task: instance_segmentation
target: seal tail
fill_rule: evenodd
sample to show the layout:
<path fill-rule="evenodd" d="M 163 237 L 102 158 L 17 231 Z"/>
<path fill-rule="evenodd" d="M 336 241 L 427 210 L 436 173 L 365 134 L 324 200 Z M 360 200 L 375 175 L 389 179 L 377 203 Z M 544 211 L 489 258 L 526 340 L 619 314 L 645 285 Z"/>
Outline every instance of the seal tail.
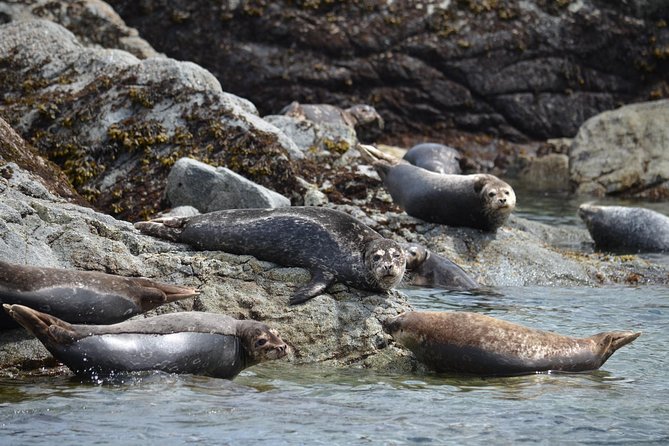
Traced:
<path fill-rule="evenodd" d="M 79 338 L 72 325 L 55 317 L 21 305 L 14 305 L 2 304 L 5 311 L 18 323 L 40 340 L 47 345 L 52 343 L 67 344 L 72 342 Z"/>
<path fill-rule="evenodd" d="M 398 159 L 381 151 L 370 145 L 357 144 L 357 149 L 361 155 L 361 158 L 366 162 L 371 164 L 377 171 L 383 180 L 391 167 L 402 162 Z"/>
<path fill-rule="evenodd" d="M 621 331 L 617 331 L 611 332 L 600 333 L 592 337 L 593 340 L 598 343 L 599 352 L 602 356 L 602 363 L 606 361 L 613 353 L 622 347 L 632 342 L 640 336 L 641 332 Z"/>
<path fill-rule="evenodd" d="M 164 217 L 142 222 L 138 222 L 134 224 L 135 228 L 145 234 L 172 241 L 178 242 L 182 229 L 189 219 L 188 217 Z"/>

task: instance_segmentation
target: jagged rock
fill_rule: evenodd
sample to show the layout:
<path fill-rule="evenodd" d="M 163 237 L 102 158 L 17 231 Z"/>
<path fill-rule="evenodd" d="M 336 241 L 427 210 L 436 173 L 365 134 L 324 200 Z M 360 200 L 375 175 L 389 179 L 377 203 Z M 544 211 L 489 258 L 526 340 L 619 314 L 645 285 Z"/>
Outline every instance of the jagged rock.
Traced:
<path fill-rule="evenodd" d="M 175 163 L 170 172 L 167 179 L 166 196 L 171 205 L 176 206 L 191 205 L 203 213 L 226 209 L 253 208 L 270 208 L 287 207 L 291 204 L 289 199 L 275 192 L 257 184 L 223 167 L 217 168 L 189 158 L 182 158 Z"/>
<path fill-rule="evenodd" d="M 669 197 L 669 107 L 669 100 L 657 101 L 630 105 L 598 115 L 590 119 L 582 126 L 573 142 L 570 153 L 570 179 L 574 188 L 577 193 L 587 193 L 599 196 L 610 195 L 641 195 L 649 197 Z"/>
<path fill-rule="evenodd" d="M 512 138 L 573 137 L 585 119 L 623 103 L 635 102 L 654 97 L 669 97 L 669 33 L 667 0 L 624 2 L 590 0 L 553 2 L 544 0 L 456 1 L 429 0 L 418 2 L 375 0 L 362 2 L 296 1 L 211 2 L 203 0 L 108 0 L 120 15 L 157 49 L 173 57 L 192 60 L 212 71 L 230 91 L 254 101 L 263 115 L 274 114 L 291 101 L 332 104 L 342 107 L 357 103 L 372 104 L 387 123 L 383 142 L 393 143 L 398 135 L 414 135 L 439 141 L 451 129 L 481 132 Z M 212 39 L 225 44 L 212 45 Z"/>
<path fill-rule="evenodd" d="M 222 91 L 219 83 L 210 73 L 194 64 L 161 57 L 141 60 L 124 51 L 84 47 L 63 27 L 47 21 L 18 21 L 0 26 L 0 88 L 4 94 L 0 107 L 0 114 L 44 155 L 61 166 L 75 188 L 98 208 L 122 217 L 135 219 L 158 212 L 168 170 L 179 157 L 187 156 L 226 166 L 252 180 L 285 194 L 300 193 L 288 153 L 301 153 L 283 133 L 259 117 L 253 103 Z"/>
<path fill-rule="evenodd" d="M 160 56 L 151 46 L 148 42 L 141 38 L 136 30 L 127 26 L 114 10 L 107 3 L 97 0 L 34 0 L 14 2 L 0 2 L 0 23 L 38 19 L 50 20 L 63 26 L 76 35 L 80 42 L 88 46 L 99 46 L 105 48 L 118 48 L 129 52 L 139 58 L 144 58 Z"/>

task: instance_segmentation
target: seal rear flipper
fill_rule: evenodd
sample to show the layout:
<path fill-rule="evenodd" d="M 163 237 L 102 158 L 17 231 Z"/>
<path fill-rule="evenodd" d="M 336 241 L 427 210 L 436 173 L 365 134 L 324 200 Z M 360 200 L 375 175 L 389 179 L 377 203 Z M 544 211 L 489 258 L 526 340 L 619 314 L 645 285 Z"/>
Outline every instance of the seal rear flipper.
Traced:
<path fill-rule="evenodd" d="M 323 271 L 317 271 L 313 273 L 311 281 L 306 285 L 298 289 L 289 300 L 289 305 L 294 305 L 303 303 L 324 292 L 328 286 L 334 282 L 334 277 L 330 274 Z"/>
<path fill-rule="evenodd" d="M 78 337 L 73 329 L 72 325 L 57 318 L 22 305 L 10 305 L 4 304 L 3 307 L 8 314 L 16 321 L 35 336 L 43 342 L 70 343 L 77 339 Z"/>
<path fill-rule="evenodd" d="M 139 286 L 142 287 L 140 293 L 140 306 L 144 312 L 152 309 L 161 304 L 175 301 L 200 295 L 199 291 L 193 288 L 177 286 L 156 282 L 147 278 L 133 278 L 132 281 Z"/>
<path fill-rule="evenodd" d="M 134 227 L 144 234 L 145 234 L 172 241 L 178 242 L 183 227 L 188 220 L 188 217 L 171 217 L 167 218 L 161 218 L 153 220 L 135 223 Z"/>
<path fill-rule="evenodd" d="M 639 337 L 641 334 L 640 332 L 620 331 L 608 332 L 596 334 L 591 338 L 597 343 L 604 362 L 616 351 L 620 348 L 630 343 Z"/>

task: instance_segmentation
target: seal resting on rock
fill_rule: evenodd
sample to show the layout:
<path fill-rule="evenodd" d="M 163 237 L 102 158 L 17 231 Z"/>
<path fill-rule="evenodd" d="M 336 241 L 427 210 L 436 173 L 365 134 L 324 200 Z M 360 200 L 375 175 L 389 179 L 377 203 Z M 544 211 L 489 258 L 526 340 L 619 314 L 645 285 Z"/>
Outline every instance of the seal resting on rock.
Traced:
<path fill-rule="evenodd" d="M 405 253 L 399 244 L 382 236 L 356 219 L 342 212 L 331 209 L 312 207 L 291 207 L 274 209 L 246 209 L 224 210 L 191 217 L 162 218 L 134 224 L 141 232 L 174 241 L 186 243 L 200 250 L 219 250 L 234 254 L 246 254 L 285 266 L 303 267 L 310 270 L 313 278 L 307 285 L 297 290 L 290 300 L 290 304 L 302 303 L 324 292 L 327 287 L 336 281 L 345 283 L 357 288 L 374 291 L 386 291 L 395 286 L 401 281 L 405 268 Z"/>
<path fill-rule="evenodd" d="M 597 250 L 605 250 L 636 253 L 647 252 L 669 252 L 669 217 L 649 209 L 634 207 L 612 206 L 600 206 L 589 204 L 583 204 L 579 207 L 578 214 L 585 223 Z"/>
<path fill-rule="evenodd" d="M 198 291 L 191 288 L 164 284 L 146 278 L 126 277 L 98 272 L 18 265 L 0 261 L 0 303 L 24 305 L 50 314 L 71 323 L 90 324 L 111 324 L 125 320 L 133 316 L 153 309 L 162 304 L 199 295 Z M 3 313 L 0 319 L 0 328 L 13 328 L 17 326 Z"/>
<path fill-rule="evenodd" d="M 244 369 L 264 361 L 277 359 L 286 355 L 287 347 L 276 332 L 263 323 L 247 320 L 237 320 L 221 314 L 194 312 L 171 313 L 139 320 L 128 321 L 112 325 L 73 325 L 25 306 L 3 304 L 4 309 L 8 314 L 40 340 L 52 355 L 76 374 L 97 378 L 109 376 L 119 372 L 128 372 L 158 370 L 171 373 L 187 373 L 222 378 L 233 378 Z"/>
<path fill-rule="evenodd" d="M 516 201 L 515 193 L 509 184 L 490 174 L 454 175 L 440 174 L 423 169 L 395 159 L 369 145 L 357 145 L 363 158 L 374 166 L 394 201 L 410 215 L 425 221 L 453 226 L 463 226 L 493 232 L 504 224 L 515 207 Z"/>
<path fill-rule="evenodd" d="M 460 153 L 454 148 L 438 143 L 421 143 L 410 148 L 402 158 L 411 164 L 433 172 L 444 174 L 461 174 L 462 170 L 460 164 L 462 157 Z"/>
<path fill-rule="evenodd" d="M 618 349 L 636 339 L 641 333 L 622 331 L 601 333 L 585 338 L 574 338 L 522 326 L 480 314 L 465 312 L 406 312 L 383 322 L 384 328 L 396 341 L 413 352 L 418 360 L 437 372 L 455 372 L 488 376 L 505 376 L 554 371 L 575 372 L 597 369 Z"/>
<path fill-rule="evenodd" d="M 473 279 L 459 266 L 447 258 L 433 252 L 421 245 L 413 243 L 402 244 L 407 258 L 405 276 L 403 283 L 407 285 L 446 289 L 451 290 L 467 290 L 476 289 L 480 287 L 478 283 Z"/>

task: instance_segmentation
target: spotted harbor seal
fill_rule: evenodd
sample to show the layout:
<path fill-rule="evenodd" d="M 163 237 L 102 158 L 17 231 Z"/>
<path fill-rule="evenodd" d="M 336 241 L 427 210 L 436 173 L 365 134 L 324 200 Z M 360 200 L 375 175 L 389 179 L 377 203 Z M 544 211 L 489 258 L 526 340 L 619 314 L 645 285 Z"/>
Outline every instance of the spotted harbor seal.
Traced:
<path fill-rule="evenodd" d="M 394 202 L 404 209 L 407 214 L 425 221 L 453 226 L 463 226 L 493 232 L 504 224 L 515 207 L 516 201 L 515 194 L 511 186 L 493 175 L 486 174 L 456 175 L 438 174 L 397 160 L 392 162 L 389 156 L 369 145 L 357 145 L 362 157 L 373 165 L 381 177 Z"/>
<path fill-rule="evenodd" d="M 522 326 L 480 314 L 465 312 L 408 312 L 384 321 L 384 328 L 396 341 L 413 352 L 418 360 L 437 372 L 455 372 L 489 376 L 505 376 L 554 371 L 574 372 L 598 369 L 616 350 L 636 339 L 641 333 L 622 331 L 601 333 L 585 338 L 574 338 Z"/>
<path fill-rule="evenodd" d="M 411 164 L 433 172 L 444 174 L 461 174 L 462 172 L 460 165 L 461 155 L 456 149 L 442 144 L 434 143 L 421 143 L 410 148 L 402 158 Z"/>
<path fill-rule="evenodd" d="M 669 217 L 648 209 L 636 207 L 610 206 L 600 206 L 589 204 L 583 204 L 579 207 L 578 214 L 585 223 L 597 250 L 634 253 L 647 252 L 669 252 Z"/>
<path fill-rule="evenodd" d="M 479 284 L 473 279 L 459 266 L 447 258 L 433 252 L 421 245 L 413 243 L 408 243 L 403 245 L 407 259 L 405 277 L 402 284 L 417 286 L 446 289 L 451 290 L 469 290 L 479 288 Z"/>
<path fill-rule="evenodd" d="M 134 224 L 143 233 L 187 244 L 201 250 L 219 250 L 234 254 L 246 254 L 282 265 L 308 268 L 313 277 L 307 285 L 297 290 L 290 300 L 290 304 L 302 303 L 324 292 L 327 287 L 336 281 L 345 283 L 358 288 L 375 291 L 386 291 L 395 286 L 401 281 L 405 268 L 405 254 L 399 244 L 382 236 L 356 219 L 342 212 L 331 209 L 312 207 L 292 207 L 275 209 L 246 209 L 224 210 L 191 217 L 163 218 Z"/>
<path fill-rule="evenodd" d="M 5 311 L 20 324 L 40 340 L 52 355 L 76 374 L 98 378 L 112 375 L 119 372 L 158 370 L 171 373 L 188 373 L 223 378 L 233 378 L 243 369 L 264 361 L 277 359 L 286 355 L 287 347 L 276 332 L 263 323 L 249 320 L 237 320 L 221 314 L 194 312 L 171 313 L 139 320 L 128 321 L 112 325 L 73 325 L 25 306 L 3 304 Z"/>
<path fill-rule="evenodd" d="M 145 278 L 125 277 L 97 272 L 19 265 L 0 261 L 0 303 L 25 305 L 50 314 L 71 323 L 90 324 L 109 324 L 119 322 L 157 307 L 162 304 L 199 295 L 198 291 L 191 288 L 164 284 Z M 0 319 L 0 328 L 12 328 L 17 327 L 12 320 L 2 313 Z"/>

